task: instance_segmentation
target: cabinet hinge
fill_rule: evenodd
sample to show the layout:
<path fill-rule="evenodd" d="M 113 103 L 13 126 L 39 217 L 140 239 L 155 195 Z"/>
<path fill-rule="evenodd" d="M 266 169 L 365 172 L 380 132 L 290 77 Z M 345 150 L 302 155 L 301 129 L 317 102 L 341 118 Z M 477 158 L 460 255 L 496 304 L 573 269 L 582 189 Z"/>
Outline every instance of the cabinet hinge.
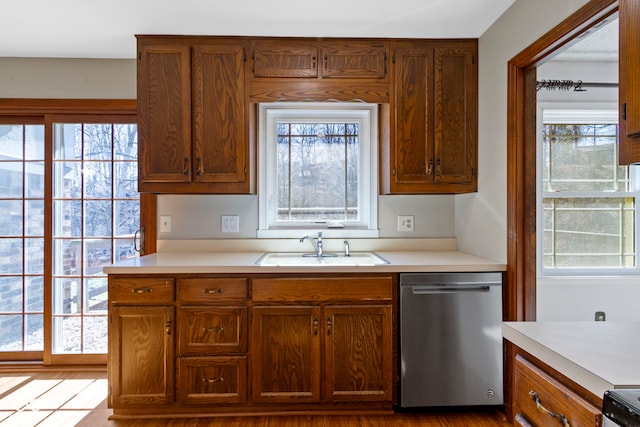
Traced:
<path fill-rule="evenodd" d="M 142 54 L 140 53 L 138 53 L 138 59 L 141 60 L 142 60 Z"/>
<path fill-rule="evenodd" d="M 396 170 L 397 169 L 393 168 L 392 173 L 393 176 L 396 176 Z"/>
<path fill-rule="evenodd" d="M 621 115 L 622 115 L 622 119 L 625 120 L 627 119 L 627 104 L 626 102 L 622 104 Z"/>
<path fill-rule="evenodd" d="M 243 62 L 246 62 L 247 60 L 247 54 L 245 49 L 243 47 Z"/>
<path fill-rule="evenodd" d="M 395 64 L 396 62 L 396 58 L 395 53 L 392 57 L 392 63 Z"/>
<path fill-rule="evenodd" d="M 245 166 L 244 171 L 245 176 L 246 176 L 248 171 L 247 170 L 247 166 L 246 168 Z"/>
<path fill-rule="evenodd" d="M 474 176 L 475 176 L 475 168 L 472 168 L 471 171 L 471 175 Z"/>
<path fill-rule="evenodd" d="M 476 60 L 475 55 L 473 56 L 472 57 L 472 64 L 474 64 L 475 66 Z"/>

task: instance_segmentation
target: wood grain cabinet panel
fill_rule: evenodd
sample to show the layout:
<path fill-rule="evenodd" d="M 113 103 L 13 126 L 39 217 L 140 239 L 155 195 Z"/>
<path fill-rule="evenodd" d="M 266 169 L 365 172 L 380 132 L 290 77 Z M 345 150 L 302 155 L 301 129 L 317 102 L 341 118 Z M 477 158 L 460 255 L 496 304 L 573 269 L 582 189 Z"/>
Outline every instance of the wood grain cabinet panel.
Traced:
<path fill-rule="evenodd" d="M 253 307 L 252 343 L 252 398 L 255 403 L 320 402 L 321 358 L 320 360 L 321 316 L 319 307 L 291 306 L 293 307 Z"/>
<path fill-rule="evenodd" d="M 182 403 L 190 405 L 235 404 L 245 403 L 247 399 L 247 361 L 245 355 L 236 357 L 198 357 L 180 358 L 178 369 L 177 400 Z"/>
<path fill-rule="evenodd" d="M 325 382 L 325 401 L 390 401 L 392 393 L 392 360 L 389 350 L 391 346 L 391 304 L 380 306 L 329 306 L 324 308 L 325 334 L 324 368 Z"/>
<path fill-rule="evenodd" d="M 179 338 L 178 338 L 180 354 L 229 354 L 247 352 L 247 307 L 204 307 L 182 307 L 178 309 Z"/>
<path fill-rule="evenodd" d="M 382 139 L 382 159 L 389 162 L 388 175 L 381 175 L 382 192 L 387 194 L 400 193 L 461 193 L 477 191 L 477 42 L 473 40 L 439 42 L 427 41 L 397 41 L 392 44 L 393 53 L 394 81 L 391 105 L 391 136 L 389 140 Z"/>
<path fill-rule="evenodd" d="M 248 135 L 248 108 L 245 101 L 244 68 L 246 57 L 246 42 L 242 39 L 157 36 L 138 36 L 138 76 L 139 156 L 139 191 L 155 193 L 249 193 L 254 190 L 251 178 L 251 150 Z"/>
<path fill-rule="evenodd" d="M 147 406 L 167 405 L 173 402 L 175 385 L 174 370 L 175 363 L 174 352 L 175 323 L 173 307 L 163 306 L 120 306 L 111 308 L 109 330 L 110 403 L 113 408 L 135 408 L 142 405 Z"/>
<path fill-rule="evenodd" d="M 518 354 L 515 359 L 514 374 L 514 410 L 516 423 L 520 425 L 539 426 L 560 426 L 587 427 L 600 426 L 602 421 L 601 408 L 596 407 L 591 404 L 545 372 Z"/>
<path fill-rule="evenodd" d="M 620 164 L 640 163 L 640 0 L 619 0 L 619 101 L 620 105 L 619 136 L 619 142 L 620 146 L 619 155 Z"/>

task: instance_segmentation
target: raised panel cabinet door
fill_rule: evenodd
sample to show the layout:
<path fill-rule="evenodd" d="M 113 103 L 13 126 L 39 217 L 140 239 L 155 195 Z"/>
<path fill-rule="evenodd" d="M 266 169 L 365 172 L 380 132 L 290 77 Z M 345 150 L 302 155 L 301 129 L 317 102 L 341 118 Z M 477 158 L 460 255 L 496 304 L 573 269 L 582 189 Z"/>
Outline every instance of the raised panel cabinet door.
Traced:
<path fill-rule="evenodd" d="M 187 404 L 229 404 L 246 402 L 247 396 L 247 365 L 245 355 L 236 357 L 198 357 L 180 358 L 178 364 L 178 373 L 177 396 L 179 402 Z"/>
<path fill-rule="evenodd" d="M 392 109 L 392 128 L 390 156 L 391 174 L 389 192 L 420 192 L 423 188 L 421 184 L 431 184 L 434 180 L 435 159 L 433 157 L 433 49 L 418 43 L 397 43 L 394 50 L 395 87 L 393 88 Z"/>
<path fill-rule="evenodd" d="M 163 405 L 172 403 L 174 399 L 175 379 L 174 341 L 175 333 L 174 308 L 166 306 L 125 306 L 111 308 L 109 333 L 109 356 L 110 400 L 113 408 L 132 408 L 151 405 Z"/>
<path fill-rule="evenodd" d="M 619 92 L 620 114 L 619 156 L 620 164 L 640 163 L 640 0 L 619 0 Z"/>
<path fill-rule="evenodd" d="M 321 48 L 322 70 L 322 78 L 370 79 L 384 79 L 387 75 L 387 51 L 385 42 L 357 41 L 350 41 L 346 42 L 337 42 L 324 44 Z"/>
<path fill-rule="evenodd" d="M 320 339 L 321 335 L 320 308 L 308 306 L 292 306 L 288 307 L 253 307 L 251 361 L 252 398 L 254 402 L 277 402 L 281 403 L 306 402 L 318 402 L 320 398 Z"/>
<path fill-rule="evenodd" d="M 253 63 L 252 70 L 253 78 L 318 78 L 318 47 L 314 42 L 300 41 L 274 40 L 257 40 L 253 43 L 252 54 Z"/>
<path fill-rule="evenodd" d="M 178 309 L 179 339 L 179 350 L 181 354 L 205 354 L 238 353 L 246 352 L 248 331 L 246 330 L 247 314 L 247 307 L 182 307 Z"/>
<path fill-rule="evenodd" d="M 462 184 L 468 186 L 467 191 L 476 191 L 475 171 L 477 167 L 477 76 L 476 53 L 473 42 L 463 44 L 444 47 L 437 47 L 434 51 L 434 154 L 434 181 L 446 184 Z"/>
<path fill-rule="evenodd" d="M 378 306 L 327 306 L 323 313 L 325 348 L 324 377 L 324 401 L 391 401 L 393 384 L 392 373 L 392 309 L 390 305 Z"/>
<path fill-rule="evenodd" d="M 210 44 L 193 46 L 193 136 L 194 180 L 198 182 L 230 184 L 230 192 L 249 192 L 248 175 L 249 142 L 247 136 L 247 120 L 245 116 L 244 67 L 245 50 L 242 43 L 218 41 Z"/>
<path fill-rule="evenodd" d="M 193 165 L 191 159 L 191 82 L 190 51 L 188 46 L 180 45 L 145 45 L 139 39 L 138 50 L 137 84 L 138 90 L 138 123 L 139 145 L 138 154 L 140 191 L 145 191 L 144 183 L 159 183 L 190 182 Z"/>

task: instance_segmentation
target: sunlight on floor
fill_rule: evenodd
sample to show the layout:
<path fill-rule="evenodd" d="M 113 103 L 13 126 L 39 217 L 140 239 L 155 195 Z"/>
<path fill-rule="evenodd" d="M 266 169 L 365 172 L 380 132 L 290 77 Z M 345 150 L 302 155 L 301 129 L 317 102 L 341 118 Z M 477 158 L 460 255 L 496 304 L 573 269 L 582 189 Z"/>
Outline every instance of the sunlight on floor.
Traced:
<path fill-rule="evenodd" d="M 54 376 L 50 378 L 41 378 L 44 376 L 4 375 L 0 378 L 0 427 L 6 427 L 46 427 L 73 426 L 78 423 L 107 398 L 107 379 L 83 378 L 79 375 L 72 379 L 61 379 Z"/>

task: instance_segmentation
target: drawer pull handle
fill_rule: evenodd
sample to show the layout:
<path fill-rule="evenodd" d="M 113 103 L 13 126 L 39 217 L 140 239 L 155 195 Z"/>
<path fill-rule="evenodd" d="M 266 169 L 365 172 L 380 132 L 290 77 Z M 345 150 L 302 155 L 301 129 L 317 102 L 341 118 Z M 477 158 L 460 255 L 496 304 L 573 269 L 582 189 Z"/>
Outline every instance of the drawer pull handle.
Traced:
<path fill-rule="evenodd" d="M 224 331 L 224 327 L 203 327 L 203 331 L 208 332 L 214 332 L 219 333 Z"/>
<path fill-rule="evenodd" d="M 540 399 L 537 393 L 531 390 L 529 393 L 530 396 L 535 403 L 537 408 L 544 413 L 548 415 L 557 419 L 561 423 L 563 427 L 570 427 L 570 424 L 567 418 L 563 414 L 557 413 L 551 411 L 545 407 L 540 403 Z"/>
<path fill-rule="evenodd" d="M 131 292 L 134 293 L 140 294 L 147 293 L 152 293 L 154 289 L 150 288 L 132 288 Z"/>
<path fill-rule="evenodd" d="M 203 290 L 202 288 L 202 293 L 209 294 L 213 294 L 217 293 L 221 294 L 224 293 L 224 289 L 222 288 L 214 289 L 204 288 Z"/>
<path fill-rule="evenodd" d="M 222 382 L 225 380 L 221 377 L 217 377 L 213 378 L 203 378 L 200 380 L 204 383 L 209 383 Z"/>

